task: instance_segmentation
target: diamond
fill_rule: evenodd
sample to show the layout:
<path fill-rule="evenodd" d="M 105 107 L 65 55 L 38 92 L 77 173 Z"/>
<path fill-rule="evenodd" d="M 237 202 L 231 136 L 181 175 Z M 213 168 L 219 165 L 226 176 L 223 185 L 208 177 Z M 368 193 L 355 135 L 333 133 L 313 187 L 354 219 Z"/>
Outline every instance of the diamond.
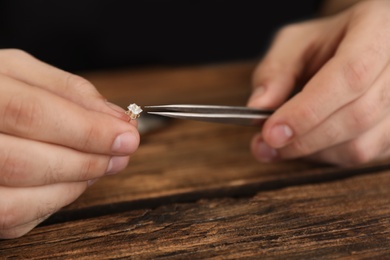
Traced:
<path fill-rule="evenodd" d="M 131 119 L 136 119 L 141 115 L 139 114 L 143 111 L 140 106 L 139 106 L 134 103 L 132 104 L 131 104 L 127 107 L 128 109 L 128 111 L 126 111 L 126 114 L 130 116 Z"/>

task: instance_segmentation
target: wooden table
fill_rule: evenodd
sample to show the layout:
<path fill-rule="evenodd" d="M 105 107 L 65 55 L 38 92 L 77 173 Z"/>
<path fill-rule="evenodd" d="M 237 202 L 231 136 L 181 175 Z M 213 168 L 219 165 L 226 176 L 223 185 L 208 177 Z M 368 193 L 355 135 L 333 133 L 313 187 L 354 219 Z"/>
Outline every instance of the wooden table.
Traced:
<path fill-rule="evenodd" d="M 102 179 L 85 192 L 78 200 L 54 215 L 23 237 L 12 240 L 0 240 L 0 259 L 105 259 L 125 258 L 138 259 L 210 259 L 265 258 L 294 259 L 333 258 L 343 259 L 366 258 L 390 258 L 390 167 L 387 162 L 348 168 L 340 168 L 298 160 L 272 164 L 262 164 L 255 161 L 249 152 L 249 142 L 256 128 L 171 119 L 166 127 L 142 135 L 140 147 L 125 170 L 119 174 Z M 176 68 L 150 68 L 85 74 L 109 100 L 124 107 L 133 102 L 142 105 L 170 103 L 182 103 L 244 105 L 250 92 L 250 76 L 256 62 L 247 62 Z"/>

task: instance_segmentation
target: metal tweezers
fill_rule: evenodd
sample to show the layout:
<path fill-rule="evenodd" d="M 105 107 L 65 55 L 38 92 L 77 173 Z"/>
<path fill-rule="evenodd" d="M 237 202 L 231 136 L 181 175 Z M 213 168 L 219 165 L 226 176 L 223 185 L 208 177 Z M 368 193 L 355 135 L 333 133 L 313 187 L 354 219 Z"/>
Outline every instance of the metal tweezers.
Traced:
<path fill-rule="evenodd" d="M 229 106 L 209 105 L 173 104 L 171 105 L 144 106 L 143 110 L 149 114 L 157 115 L 181 119 L 188 119 L 202 121 L 250 126 L 261 126 L 264 122 L 273 112 L 273 110 L 257 109 L 240 106 Z"/>

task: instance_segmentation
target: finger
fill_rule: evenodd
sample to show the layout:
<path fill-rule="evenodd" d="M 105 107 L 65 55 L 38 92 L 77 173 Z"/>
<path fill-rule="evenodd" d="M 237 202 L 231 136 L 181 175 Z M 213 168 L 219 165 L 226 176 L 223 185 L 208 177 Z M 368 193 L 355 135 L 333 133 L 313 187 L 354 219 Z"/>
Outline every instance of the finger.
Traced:
<path fill-rule="evenodd" d="M 77 183 L 63 183 L 44 186 L 24 188 L 18 188 L 0 187 L 0 238 L 12 238 L 21 236 L 30 230 L 47 216 L 57 211 L 61 208 L 69 204 L 75 200 L 84 192 L 87 187 L 87 182 L 79 182 Z"/>
<path fill-rule="evenodd" d="M 279 155 L 277 150 L 271 147 L 268 144 L 267 145 L 263 139 L 261 134 L 260 133 L 255 135 L 252 139 L 251 144 L 251 151 L 255 159 L 260 162 L 269 162 L 278 161 L 279 159 Z"/>
<path fill-rule="evenodd" d="M 384 25 L 379 23 L 377 19 L 371 19 L 362 24 L 359 24 L 359 28 L 353 27 L 349 29 L 334 57 L 322 67 L 319 71 L 306 85 L 302 91 L 295 96 L 274 113 L 267 121 L 264 126 L 263 131 L 264 138 L 269 145 L 275 148 L 280 148 L 291 142 L 294 137 L 301 136 L 316 127 L 337 110 L 363 95 L 372 84 L 381 72 L 389 60 L 389 55 L 387 43 L 383 39 L 384 35 L 372 29 Z M 390 27 L 390 19 L 383 19 L 379 21 L 385 20 Z"/>
<path fill-rule="evenodd" d="M 119 118 L 125 121 L 129 121 L 129 117 L 125 114 L 123 109 L 115 105 L 106 104 L 107 102 L 90 82 L 81 77 L 54 67 L 37 59 L 29 54 L 23 51 L 15 49 L 6 49 L 4 50 L 0 50 L 0 73 L 14 78 L 24 82 L 30 85 L 36 86 L 52 92 L 58 95 L 89 109 L 110 114 Z"/>
<path fill-rule="evenodd" d="M 34 88 L 13 79 L 0 75 L 0 90 L 1 94 L 0 99 L 0 131 L 4 133 L 35 140 L 62 145 L 86 152 L 107 154 L 126 155 L 132 153 L 137 149 L 139 142 L 139 134 L 135 127 L 128 123 L 106 114 L 85 109 L 69 101 L 51 93 L 38 88 Z"/>
<path fill-rule="evenodd" d="M 307 158 L 312 160 L 331 163 L 337 165 L 346 166 L 350 166 L 372 162 L 381 161 L 390 158 L 390 115 L 386 119 L 376 126 L 357 138 L 321 151 L 310 156 Z"/>
<path fill-rule="evenodd" d="M 262 108 L 275 108 L 281 105 L 291 94 L 293 89 L 304 83 L 307 78 L 322 65 L 322 61 L 325 57 L 329 56 L 332 50 L 324 47 L 330 46 L 323 39 L 323 32 L 326 27 L 329 19 L 322 19 L 314 21 L 294 24 L 286 26 L 279 31 L 272 44 L 270 49 L 255 70 L 253 77 L 253 92 L 248 102 L 248 106 Z"/>
<path fill-rule="evenodd" d="M 323 34 L 329 27 L 329 23 L 334 24 L 338 22 L 337 20 L 322 19 L 313 22 L 301 23 L 288 26 L 281 31 L 276 38 L 270 50 L 262 61 L 255 70 L 253 81 L 254 90 L 247 105 L 260 108 L 265 107 L 275 108 L 282 104 L 291 94 L 292 90 L 301 84 L 323 64 L 326 57 L 330 56 L 333 50 L 325 47 L 332 46 L 326 41 L 334 41 L 335 36 L 328 39 L 323 39 Z M 275 161 L 280 159 L 277 150 L 268 145 L 264 140 L 260 133 L 252 138 L 251 147 L 252 153 L 257 160 L 263 162 Z"/>
<path fill-rule="evenodd" d="M 390 128 L 389 120 L 390 118 L 389 114 L 390 90 L 387 85 L 390 79 L 388 73 L 384 72 L 383 75 L 365 95 L 348 106 L 343 108 L 329 118 L 323 123 L 312 131 L 301 137 L 296 139 L 285 147 L 279 149 L 275 149 L 269 146 L 263 139 L 261 135 L 258 135 L 253 138 L 251 148 L 256 159 L 263 162 L 274 161 L 282 159 L 291 159 L 306 156 L 311 159 L 328 162 L 336 164 L 345 165 L 368 162 L 375 159 L 387 158 L 390 152 L 388 146 L 390 145 L 387 132 Z"/>
<path fill-rule="evenodd" d="M 298 76 L 302 70 L 303 60 L 301 60 L 302 51 L 304 50 L 304 45 L 297 43 L 302 38 L 294 37 L 297 35 L 292 33 L 294 28 L 290 26 L 280 32 L 275 39 L 269 51 L 256 68 L 254 72 L 252 82 L 253 90 L 247 104 L 249 107 L 262 108 L 275 108 L 285 101 L 296 84 Z M 293 38 L 294 46 L 300 48 L 296 51 L 292 52 L 286 47 L 290 45 L 292 36 Z"/>
<path fill-rule="evenodd" d="M 51 216 L 53 214 L 49 214 L 49 215 L 41 217 L 29 222 L 9 229 L 3 230 L 0 229 L 0 239 L 11 239 L 20 237 L 26 234 L 32 230 L 33 228 L 37 226 Z"/>
<path fill-rule="evenodd" d="M 390 89 L 387 82 L 390 82 L 390 63 L 387 68 L 365 94 L 333 114 L 322 123 L 304 135 L 296 138 L 286 146 L 280 149 L 283 158 L 294 158 L 308 155 L 335 145 L 354 139 L 379 123 L 390 113 Z"/>
<path fill-rule="evenodd" d="M 61 182 L 66 182 L 85 181 L 116 173 L 124 169 L 127 165 L 129 160 L 129 156 L 110 156 L 84 153 L 61 146 L 24 139 L 6 135 L 0 133 L 0 142 L 2 145 L 0 152 L 0 186 L 33 186 L 44 185 Z"/>

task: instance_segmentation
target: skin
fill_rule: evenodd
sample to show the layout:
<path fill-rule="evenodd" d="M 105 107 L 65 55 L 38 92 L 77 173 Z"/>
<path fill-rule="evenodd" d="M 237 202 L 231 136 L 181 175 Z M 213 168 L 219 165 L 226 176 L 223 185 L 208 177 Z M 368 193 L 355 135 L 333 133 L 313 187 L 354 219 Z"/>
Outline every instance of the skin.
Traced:
<path fill-rule="evenodd" d="M 270 49 L 259 64 L 253 75 L 253 93 L 248 102 L 249 107 L 276 108 L 276 112 L 266 122 L 261 133 L 254 137 L 251 145 L 254 156 L 260 161 L 275 161 L 302 157 L 342 165 L 361 163 L 386 158 L 390 155 L 389 143 L 390 123 L 388 112 L 390 92 L 389 84 L 390 32 L 390 2 L 386 0 L 363 1 L 333 16 L 286 26 L 279 31 Z M 102 177 L 119 172 L 127 166 L 130 156 L 136 151 L 139 144 L 139 135 L 135 121 L 130 121 L 124 110 L 106 101 L 89 81 L 51 66 L 20 50 L 5 49 L 0 51 L 0 141 L 1 145 L 0 156 L 0 238 L 15 238 L 24 235 L 52 214 L 75 200 L 95 181 Z M 341 10 L 356 1 L 352 0 L 327 0 L 322 14 L 327 14 Z M 295 86 L 302 86 L 301 91 L 289 99 Z"/>
<path fill-rule="evenodd" d="M 327 1 L 323 1 L 321 6 L 319 14 L 322 15 L 331 15 L 339 12 L 348 8 L 354 4 L 362 0 L 325 0 Z"/>
<path fill-rule="evenodd" d="M 386 0 L 362 1 L 339 13 L 314 20 L 288 25 L 278 32 L 269 50 L 258 65 L 253 75 L 253 92 L 248 102 L 248 106 L 262 108 L 276 108 L 275 112 L 265 123 L 261 132 L 254 137 L 251 144 L 252 152 L 256 159 L 263 162 L 300 158 L 305 158 L 345 166 L 371 162 L 388 158 L 390 154 L 390 86 L 390 30 L 390 2 Z M 298 93 L 289 98 L 295 86 L 302 86 Z"/>
<path fill-rule="evenodd" d="M 50 66 L 19 50 L 0 50 L 0 107 L 0 141 L 1 145 L 0 156 L 0 238 L 15 238 L 25 234 L 53 213 L 77 199 L 94 181 L 104 176 L 119 172 L 127 166 L 131 154 L 135 152 L 139 144 L 139 135 L 135 121 L 129 122 L 129 118 L 121 108 L 109 103 L 102 97 L 91 83 L 80 77 Z"/>

